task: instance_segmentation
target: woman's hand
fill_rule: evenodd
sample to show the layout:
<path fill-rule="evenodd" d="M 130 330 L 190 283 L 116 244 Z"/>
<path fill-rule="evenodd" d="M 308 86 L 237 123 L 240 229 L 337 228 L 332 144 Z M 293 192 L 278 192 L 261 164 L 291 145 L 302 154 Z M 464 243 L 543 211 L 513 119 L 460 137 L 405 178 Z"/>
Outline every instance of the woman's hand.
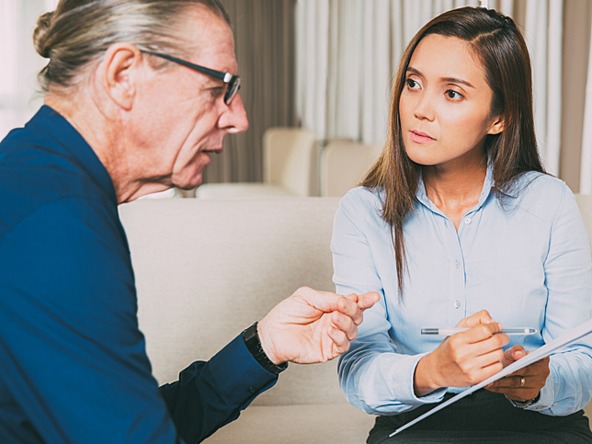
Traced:
<path fill-rule="evenodd" d="M 495 393 L 503 394 L 509 399 L 521 402 L 529 401 L 535 399 L 544 385 L 550 372 L 549 366 L 550 358 L 546 357 L 485 387 L 485 389 Z M 505 351 L 502 363 L 504 367 L 524 357 L 527 353 L 522 346 L 515 346 Z"/>
<path fill-rule="evenodd" d="M 468 328 L 468 330 L 445 338 L 439 346 L 431 353 L 425 356 L 419 361 L 414 377 L 414 388 L 417 396 L 422 396 L 442 387 L 463 387 L 476 384 L 499 372 L 503 367 L 502 361 L 504 354 L 502 347 L 508 344 L 509 340 L 507 335 L 501 333 L 501 325 L 493 320 L 487 311 L 483 310 L 459 322 L 458 327 Z"/>

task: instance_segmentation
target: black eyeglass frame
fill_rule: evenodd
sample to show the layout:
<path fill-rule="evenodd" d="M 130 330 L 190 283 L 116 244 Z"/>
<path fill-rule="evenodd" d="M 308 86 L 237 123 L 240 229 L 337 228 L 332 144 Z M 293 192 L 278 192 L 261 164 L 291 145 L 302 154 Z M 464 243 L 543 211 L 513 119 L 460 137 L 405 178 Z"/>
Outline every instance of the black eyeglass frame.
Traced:
<path fill-rule="evenodd" d="M 163 53 L 146 50 L 141 50 L 141 52 L 161 58 L 181 65 L 218 79 L 228 85 L 224 96 L 224 104 L 229 105 L 239 90 L 241 85 L 240 76 L 229 73 L 216 70 L 192 63 L 176 57 Z"/>

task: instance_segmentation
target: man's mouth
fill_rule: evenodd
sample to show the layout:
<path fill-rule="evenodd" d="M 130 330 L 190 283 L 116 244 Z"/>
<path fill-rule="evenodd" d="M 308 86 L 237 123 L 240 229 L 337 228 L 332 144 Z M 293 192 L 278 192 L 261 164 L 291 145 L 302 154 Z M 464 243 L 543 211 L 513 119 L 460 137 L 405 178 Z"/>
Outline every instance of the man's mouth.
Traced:
<path fill-rule="evenodd" d="M 224 147 L 221 147 L 217 148 L 210 148 L 201 150 L 201 152 L 202 152 L 209 154 L 213 153 L 215 154 L 219 154 L 222 152 L 223 148 Z"/>

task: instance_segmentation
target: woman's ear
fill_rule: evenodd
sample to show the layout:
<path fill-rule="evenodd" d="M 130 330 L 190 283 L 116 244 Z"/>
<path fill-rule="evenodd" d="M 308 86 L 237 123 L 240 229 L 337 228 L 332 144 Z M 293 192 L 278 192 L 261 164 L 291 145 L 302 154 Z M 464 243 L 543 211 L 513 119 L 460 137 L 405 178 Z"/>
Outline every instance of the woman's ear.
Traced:
<path fill-rule="evenodd" d="M 505 127 L 505 121 L 503 117 L 501 116 L 497 116 L 493 121 L 487 133 L 487 134 L 494 135 L 498 134 L 504 131 Z"/>
<path fill-rule="evenodd" d="M 141 53 L 135 45 L 125 44 L 115 44 L 108 49 L 99 68 L 103 71 L 103 85 L 106 95 L 116 104 L 120 107 L 128 111 L 132 108 L 136 92 L 137 69 L 141 60 Z"/>

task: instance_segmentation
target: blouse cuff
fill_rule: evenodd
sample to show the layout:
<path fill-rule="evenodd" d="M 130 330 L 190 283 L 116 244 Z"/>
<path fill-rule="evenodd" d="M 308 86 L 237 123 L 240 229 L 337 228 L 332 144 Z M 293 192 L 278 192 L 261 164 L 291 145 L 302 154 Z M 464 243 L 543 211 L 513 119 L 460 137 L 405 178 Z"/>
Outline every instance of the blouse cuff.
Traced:
<path fill-rule="evenodd" d="M 436 403 L 442 401 L 447 391 L 447 388 L 441 388 L 422 396 L 416 396 L 414 388 L 414 377 L 418 363 L 427 353 L 422 353 L 424 354 L 415 355 L 410 359 L 406 360 L 404 365 L 409 367 L 409 370 L 405 373 L 410 376 L 404 389 L 403 395 L 407 403 L 415 405 L 428 404 Z"/>
<path fill-rule="evenodd" d="M 552 368 L 551 372 L 548 377 L 545 384 L 540 391 L 538 400 L 528 405 L 524 410 L 536 411 L 540 412 L 541 411 L 549 409 L 554 403 L 556 390 L 555 389 L 555 384 L 557 379 L 554 376 Z"/>

